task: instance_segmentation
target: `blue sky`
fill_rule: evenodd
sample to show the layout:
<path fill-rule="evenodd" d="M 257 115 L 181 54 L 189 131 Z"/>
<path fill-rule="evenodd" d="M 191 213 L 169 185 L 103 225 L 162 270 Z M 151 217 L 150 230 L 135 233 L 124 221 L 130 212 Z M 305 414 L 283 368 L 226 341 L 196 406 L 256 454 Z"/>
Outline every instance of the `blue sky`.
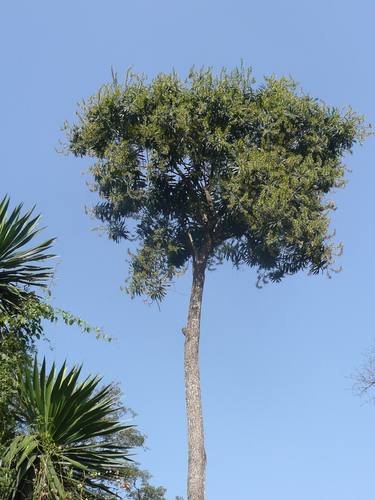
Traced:
<path fill-rule="evenodd" d="M 234 69 L 243 59 L 260 84 L 264 75 L 293 76 L 306 92 L 335 106 L 349 105 L 367 116 L 367 122 L 375 122 L 374 87 L 375 3 L 370 0 L 264 1 L 260 2 L 200 0 L 185 1 L 66 0 L 62 2 L 2 0 L 0 22 L 1 77 L 0 84 L 1 116 L 2 194 L 9 193 L 15 205 L 24 200 L 26 209 L 35 204 L 37 212 L 43 214 L 44 238 L 58 236 L 54 251 L 61 256 L 54 293 L 57 305 L 100 327 L 119 340 L 108 345 L 72 328 L 46 326 L 53 350 L 41 342 L 40 351 L 52 362 L 84 363 L 84 373 L 102 373 L 106 381 L 121 380 L 126 403 L 139 413 L 137 423 L 151 450 L 137 457 L 154 477 L 154 483 L 168 488 L 168 498 L 186 494 L 187 451 L 183 372 L 183 336 L 180 330 L 186 323 L 191 274 L 179 279 L 160 310 L 131 299 L 119 289 L 127 275 L 126 246 L 113 244 L 89 230 L 96 225 L 84 212 L 84 205 L 96 201 L 81 173 L 90 163 L 56 154 L 55 148 L 64 137 L 60 128 L 66 118 L 72 123 L 77 101 L 92 94 L 111 79 L 111 65 L 122 80 L 128 67 L 151 76 L 174 69 L 184 77 L 192 66 Z M 331 279 L 298 275 L 259 290 L 255 288 L 256 272 L 250 269 L 235 271 L 227 264 L 207 276 L 203 306 L 201 352 L 201 369 L 207 456 L 207 499 L 302 500 L 365 500 L 375 497 L 375 409 L 352 396 L 350 375 L 362 361 L 362 352 L 372 344 L 374 335 L 374 173 L 375 141 L 372 137 L 345 160 L 352 171 L 347 187 L 333 196 L 339 208 L 332 216 L 332 227 L 337 230 L 336 240 L 344 242 L 343 271 Z"/>

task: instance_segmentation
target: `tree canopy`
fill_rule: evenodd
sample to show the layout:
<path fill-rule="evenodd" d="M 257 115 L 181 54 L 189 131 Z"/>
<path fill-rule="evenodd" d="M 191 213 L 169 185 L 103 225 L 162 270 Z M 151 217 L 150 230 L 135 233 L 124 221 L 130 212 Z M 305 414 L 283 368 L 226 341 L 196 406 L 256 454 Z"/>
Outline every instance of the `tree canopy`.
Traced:
<path fill-rule="evenodd" d="M 129 74 L 125 83 L 119 84 L 116 78 L 88 100 L 81 103 L 78 123 L 67 127 L 68 149 L 77 156 L 89 156 L 98 159 L 89 169 L 94 179 L 92 186 L 103 200 L 93 207 L 93 214 L 106 225 L 109 237 L 117 242 L 123 239 L 139 239 L 143 246 L 131 260 L 129 290 L 132 295 L 147 293 L 152 299 L 162 300 L 167 283 L 190 261 L 205 253 L 208 264 L 227 259 L 237 266 L 243 263 L 257 268 L 260 277 L 277 281 L 304 268 L 314 274 L 332 269 L 337 248 L 330 237 L 328 213 L 335 205 L 327 196 L 332 189 L 344 186 L 345 167 L 342 163 L 343 155 L 369 134 L 363 117 L 349 108 L 344 112 L 297 90 L 297 83 L 291 79 L 271 77 L 256 89 L 250 72 L 242 69 L 214 76 L 211 70 L 191 71 L 184 81 L 176 73 L 159 75 L 149 83 L 145 77 Z"/>

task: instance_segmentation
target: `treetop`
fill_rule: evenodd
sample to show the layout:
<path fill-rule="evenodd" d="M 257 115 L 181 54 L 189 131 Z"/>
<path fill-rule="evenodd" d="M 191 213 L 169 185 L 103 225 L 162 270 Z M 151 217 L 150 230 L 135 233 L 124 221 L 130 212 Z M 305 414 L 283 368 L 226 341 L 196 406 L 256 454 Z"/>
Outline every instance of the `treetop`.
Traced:
<path fill-rule="evenodd" d="M 89 169 L 93 177 L 92 189 L 102 198 L 93 208 L 93 214 L 106 226 L 109 238 L 117 242 L 123 239 L 135 239 L 141 243 L 137 254 L 131 254 L 129 290 L 132 295 L 147 293 L 152 299 L 163 299 L 166 286 L 177 272 L 181 272 L 191 259 L 194 266 L 205 266 L 228 259 L 236 266 L 244 264 L 257 268 L 260 277 L 277 281 L 304 268 L 313 274 L 331 270 L 340 248 L 333 243 L 329 228 L 329 212 L 336 207 L 329 197 L 331 190 L 345 186 L 343 156 L 370 134 L 363 117 L 350 108 L 344 109 L 330 106 L 299 91 L 294 79 L 269 77 L 257 88 L 250 71 L 241 67 L 230 73 L 224 71 L 215 76 L 211 69 L 197 71 L 192 69 L 186 79 L 180 79 L 176 73 L 161 74 L 152 80 L 129 73 L 124 83 L 118 83 L 116 78 L 79 106 L 78 123 L 65 126 L 68 140 L 66 148 L 76 156 L 87 156 L 97 159 Z"/>

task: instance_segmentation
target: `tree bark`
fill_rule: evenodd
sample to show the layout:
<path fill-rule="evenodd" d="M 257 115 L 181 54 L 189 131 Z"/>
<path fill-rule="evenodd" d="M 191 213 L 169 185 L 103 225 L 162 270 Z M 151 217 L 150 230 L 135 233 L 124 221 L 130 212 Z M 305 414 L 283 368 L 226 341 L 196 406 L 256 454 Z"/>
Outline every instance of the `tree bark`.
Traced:
<path fill-rule="evenodd" d="M 187 500 L 205 500 L 205 487 L 206 455 L 204 445 L 204 431 L 199 366 L 199 350 L 200 328 L 201 311 L 206 263 L 206 257 L 193 263 L 193 279 L 190 300 L 187 327 L 182 329 L 185 336 L 184 362 L 185 374 L 185 384 L 187 419 L 188 443 L 188 463 Z"/>

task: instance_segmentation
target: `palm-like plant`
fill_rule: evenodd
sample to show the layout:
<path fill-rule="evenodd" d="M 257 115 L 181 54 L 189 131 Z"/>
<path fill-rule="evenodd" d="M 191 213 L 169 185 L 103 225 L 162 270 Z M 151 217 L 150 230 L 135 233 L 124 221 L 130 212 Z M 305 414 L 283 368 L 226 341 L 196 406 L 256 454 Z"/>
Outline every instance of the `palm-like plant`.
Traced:
<path fill-rule="evenodd" d="M 34 498 L 49 500 L 65 499 L 102 498 L 104 493 L 113 493 L 105 482 L 119 479 L 120 472 L 129 460 L 128 449 L 110 441 L 110 435 L 133 427 L 119 422 L 108 421 L 105 417 L 113 412 L 118 400 L 110 396 L 110 385 L 95 392 L 101 377 L 87 377 L 83 382 L 78 382 L 82 366 L 73 368 L 67 373 L 65 362 L 56 376 L 56 368 L 54 363 L 49 374 L 46 373 L 46 364 L 44 359 L 40 371 L 35 357 L 33 369 L 22 368 L 19 377 L 19 392 L 21 407 L 18 412 L 21 433 L 10 444 L 4 458 L 4 462 L 11 476 L 11 486 L 2 500 L 14 500 Z"/>
<path fill-rule="evenodd" d="M 55 239 L 51 239 L 25 250 L 24 247 L 43 229 L 35 230 L 41 216 L 32 217 L 34 207 L 21 216 L 22 203 L 13 210 L 8 218 L 9 197 L 5 196 L 0 204 L 0 312 L 12 313 L 20 310 L 22 303 L 29 293 L 23 288 L 31 286 L 43 286 L 48 279 L 52 277 L 53 268 L 35 264 L 54 257 L 55 255 L 45 253 L 52 245 Z"/>

